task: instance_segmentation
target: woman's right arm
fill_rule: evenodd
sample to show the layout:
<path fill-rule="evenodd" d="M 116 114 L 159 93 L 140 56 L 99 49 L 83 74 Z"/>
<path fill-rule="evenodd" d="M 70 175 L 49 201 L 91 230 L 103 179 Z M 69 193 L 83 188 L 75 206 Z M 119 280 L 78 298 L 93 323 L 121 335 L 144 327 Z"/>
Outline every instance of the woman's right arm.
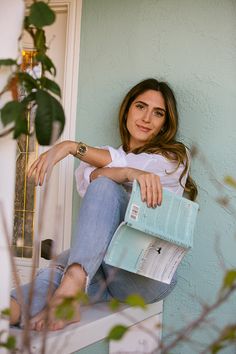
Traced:
<path fill-rule="evenodd" d="M 31 177 L 34 173 L 35 177 L 35 185 L 42 185 L 46 174 L 50 176 L 52 169 L 55 165 L 57 163 L 70 154 L 75 155 L 77 150 L 78 143 L 73 141 L 64 141 L 57 144 L 47 151 L 39 156 L 34 162 L 31 166 L 28 173 L 28 177 Z M 88 146 L 87 145 L 88 149 L 85 155 L 79 159 L 89 164 L 98 168 L 103 167 L 107 165 L 111 162 L 111 156 L 109 151 L 102 149 Z"/>
<path fill-rule="evenodd" d="M 90 180 L 92 181 L 97 178 L 104 176 L 109 178 L 116 182 L 121 184 L 125 182 L 132 182 L 135 180 L 137 180 L 140 186 L 141 194 L 141 198 L 143 202 L 146 202 L 149 207 L 156 207 L 157 205 L 161 205 L 162 199 L 162 186 L 160 181 L 160 177 L 156 174 L 152 173 L 142 170 L 134 168 L 126 167 L 121 168 L 117 167 L 113 167 L 109 168 L 103 167 L 105 168 L 99 168 L 94 170 L 90 175 Z"/>

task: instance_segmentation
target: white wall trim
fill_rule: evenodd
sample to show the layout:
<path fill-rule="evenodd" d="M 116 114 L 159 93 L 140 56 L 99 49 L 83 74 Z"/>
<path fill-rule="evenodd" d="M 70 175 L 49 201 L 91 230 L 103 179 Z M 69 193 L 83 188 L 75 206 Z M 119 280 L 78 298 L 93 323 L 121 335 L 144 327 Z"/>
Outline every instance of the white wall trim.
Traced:
<path fill-rule="evenodd" d="M 65 55 L 63 93 L 62 103 L 65 111 L 66 121 L 64 130 L 60 140 L 75 140 L 76 121 L 77 111 L 78 87 L 79 64 L 80 44 L 80 35 L 82 4 L 82 0 L 51 0 L 50 5 L 56 13 L 63 11 L 67 11 L 66 51 Z M 57 202 L 60 209 L 60 223 L 61 227 L 58 231 L 57 243 L 57 250 L 61 251 L 70 247 L 72 226 L 72 212 L 73 192 L 74 170 L 74 158 L 70 156 L 60 162 L 59 167 L 59 179 L 58 198 Z M 37 191 L 37 195 L 36 210 L 40 211 L 42 192 L 42 187 L 41 191 Z M 37 237 L 39 226 L 39 215 L 37 211 L 35 221 L 35 237 Z M 45 148 L 40 146 L 39 149 L 39 154 L 46 150 Z"/>
<path fill-rule="evenodd" d="M 67 31 L 67 35 L 66 42 L 67 46 L 65 63 L 64 88 L 64 98 L 63 102 L 65 110 L 67 122 L 63 134 L 62 139 L 75 140 L 76 122 L 77 111 L 78 89 L 79 64 L 80 44 L 81 15 L 82 13 L 82 0 L 72 0 L 68 1 L 56 0 L 59 2 L 67 5 L 68 12 Z M 63 239 L 62 250 L 70 247 L 72 224 L 72 205 L 73 199 L 74 161 L 74 157 L 70 157 L 62 161 L 59 178 L 59 186 L 63 187 L 59 189 L 59 205 L 64 206 L 63 215 Z"/>

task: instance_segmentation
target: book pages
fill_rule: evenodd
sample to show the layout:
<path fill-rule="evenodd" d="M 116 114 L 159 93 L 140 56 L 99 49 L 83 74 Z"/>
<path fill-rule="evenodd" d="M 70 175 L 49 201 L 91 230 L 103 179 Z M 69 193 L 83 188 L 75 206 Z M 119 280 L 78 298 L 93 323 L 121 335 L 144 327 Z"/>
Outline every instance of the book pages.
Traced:
<path fill-rule="evenodd" d="M 119 226 L 114 235 L 109 246 L 104 259 L 106 263 L 119 268 L 169 284 L 179 264 L 188 250 L 193 246 L 193 233 L 198 210 L 198 204 L 176 195 L 164 189 L 162 205 L 155 208 L 148 208 L 146 203 L 142 202 L 138 183 L 135 181 L 133 187 L 124 222 Z"/>
<path fill-rule="evenodd" d="M 122 223 L 117 230 L 112 240 L 105 257 L 105 261 L 106 263 L 131 272 L 135 273 L 169 284 L 180 262 L 187 251 L 187 249 L 176 245 L 153 236 L 146 234 L 141 231 L 129 227 L 126 223 Z"/>

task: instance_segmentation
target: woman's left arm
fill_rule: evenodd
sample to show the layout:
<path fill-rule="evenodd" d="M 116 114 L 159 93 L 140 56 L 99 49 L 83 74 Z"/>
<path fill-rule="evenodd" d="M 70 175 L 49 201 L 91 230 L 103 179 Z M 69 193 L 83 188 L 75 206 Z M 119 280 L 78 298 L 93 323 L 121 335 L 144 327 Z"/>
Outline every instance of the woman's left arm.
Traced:
<path fill-rule="evenodd" d="M 153 173 L 148 172 L 141 170 L 133 168 L 125 167 L 107 167 L 109 168 L 103 167 L 105 168 L 99 168 L 93 171 L 90 176 L 90 180 L 92 181 L 98 177 L 105 176 L 109 178 L 118 183 L 131 182 L 137 180 L 140 186 L 141 191 L 141 195 L 142 201 L 146 202 L 149 207 L 155 207 L 161 204 L 162 200 L 162 188 L 159 176 Z"/>
<path fill-rule="evenodd" d="M 41 154 L 33 163 L 30 168 L 28 172 L 28 177 L 31 177 L 34 173 L 35 185 L 42 185 L 46 174 L 49 177 L 51 173 L 54 166 L 60 161 L 69 155 L 75 156 L 77 151 L 78 143 L 73 141 L 67 140 L 56 144 L 51 148 L 47 151 Z M 95 167 L 100 168 L 109 164 L 112 160 L 110 152 L 108 150 L 100 148 L 95 148 L 87 145 L 87 152 L 84 156 L 78 157 L 83 161 Z"/>

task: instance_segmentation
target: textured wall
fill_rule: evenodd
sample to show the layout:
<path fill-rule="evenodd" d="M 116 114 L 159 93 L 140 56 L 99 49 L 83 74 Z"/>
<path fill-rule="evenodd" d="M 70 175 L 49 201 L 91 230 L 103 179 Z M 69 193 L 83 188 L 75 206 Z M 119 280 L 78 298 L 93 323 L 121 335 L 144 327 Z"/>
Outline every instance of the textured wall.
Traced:
<path fill-rule="evenodd" d="M 236 126 L 235 118 L 236 114 L 236 2 L 232 0 L 177 0 L 83 0 L 83 7 L 78 109 L 77 137 L 94 145 L 108 143 L 114 145 L 119 144 L 117 125 L 117 110 L 124 93 L 135 83 L 142 79 L 152 76 L 169 81 L 175 91 L 179 105 L 180 119 L 180 138 L 188 144 L 196 144 L 208 163 L 197 157 L 192 164 L 192 173 L 199 187 L 199 195 L 200 211 L 196 230 L 194 250 L 186 257 L 179 269 L 179 282 L 177 287 L 165 303 L 164 318 L 165 334 L 172 328 L 180 327 L 199 313 L 200 309 L 199 302 L 212 302 L 222 282 L 222 257 L 226 267 L 236 266 L 235 251 L 236 247 L 235 216 L 214 201 L 224 193 L 229 196 L 232 204 L 236 205 L 236 192 L 229 188 L 224 189 L 221 183 L 224 176 L 230 174 L 236 176 L 236 154 L 235 148 Z M 235 320 L 236 303 L 235 298 L 218 311 L 213 322 L 221 324 Z M 186 345 L 176 349 L 173 353 L 189 354 L 201 352 L 198 347 L 191 348 Z M 207 342 L 214 332 L 207 330 L 195 337 Z"/>

